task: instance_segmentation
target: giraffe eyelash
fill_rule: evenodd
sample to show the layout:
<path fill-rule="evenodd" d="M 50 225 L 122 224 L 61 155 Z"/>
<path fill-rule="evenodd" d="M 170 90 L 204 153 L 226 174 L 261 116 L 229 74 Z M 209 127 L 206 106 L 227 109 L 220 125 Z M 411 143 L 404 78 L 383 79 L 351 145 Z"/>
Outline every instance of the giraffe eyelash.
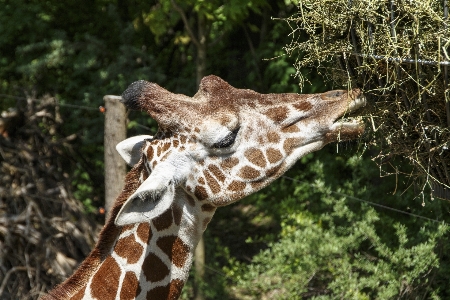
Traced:
<path fill-rule="evenodd" d="M 212 145 L 212 148 L 218 148 L 218 149 L 222 148 L 226 148 L 232 146 L 234 143 L 240 128 L 239 126 L 238 128 L 237 128 L 231 132 L 221 140 L 218 142 Z"/>

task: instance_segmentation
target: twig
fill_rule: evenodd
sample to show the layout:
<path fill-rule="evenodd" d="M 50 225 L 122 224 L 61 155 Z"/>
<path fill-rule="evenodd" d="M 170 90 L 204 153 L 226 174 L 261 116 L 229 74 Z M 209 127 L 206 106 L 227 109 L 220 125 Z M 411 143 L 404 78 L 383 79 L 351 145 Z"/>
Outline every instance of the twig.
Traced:
<path fill-rule="evenodd" d="M 188 33 L 194 44 L 199 48 L 201 47 L 201 45 L 197 38 L 195 36 L 190 26 L 185 13 L 184 12 L 178 5 L 174 0 L 171 0 L 171 3 L 174 8 L 180 15 Z"/>
<path fill-rule="evenodd" d="M 394 57 L 390 57 L 382 55 L 371 55 L 353 52 L 350 54 L 359 57 L 368 58 L 372 58 L 378 60 L 384 60 L 390 62 L 406 63 L 411 64 L 433 65 L 437 66 L 438 65 L 446 66 L 450 66 L 450 61 L 440 61 L 442 62 L 427 60 L 406 58 Z"/>
<path fill-rule="evenodd" d="M 251 53 L 253 58 L 253 63 L 254 63 L 257 75 L 259 81 L 262 82 L 262 78 L 260 70 L 258 63 L 257 56 L 254 47 L 247 29 L 245 24 L 242 26 L 247 42 Z"/>
<path fill-rule="evenodd" d="M 15 272 L 20 271 L 26 271 L 28 270 L 27 267 L 23 266 L 16 266 L 12 268 L 6 273 L 4 278 L 0 287 L 0 299 L 3 293 L 10 276 Z"/>

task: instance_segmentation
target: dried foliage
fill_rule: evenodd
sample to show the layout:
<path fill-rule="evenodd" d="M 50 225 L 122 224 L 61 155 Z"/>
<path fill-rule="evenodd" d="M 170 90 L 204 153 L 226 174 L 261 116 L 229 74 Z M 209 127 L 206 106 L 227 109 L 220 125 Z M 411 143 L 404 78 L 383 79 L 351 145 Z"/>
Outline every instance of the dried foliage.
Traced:
<path fill-rule="evenodd" d="M 287 20 L 293 31 L 293 41 L 285 48 L 290 55 L 299 55 L 296 63 L 297 73 L 303 85 L 305 79 L 301 73 L 304 67 L 311 66 L 319 67 L 327 78 L 339 86 L 357 86 L 363 88 L 370 102 L 367 114 L 368 128 L 372 128 L 371 143 L 381 147 L 381 152 L 376 158 L 379 163 L 385 163 L 397 155 L 409 159 L 416 168 L 415 176 L 423 182 L 431 185 L 436 196 L 450 199 L 450 105 L 448 68 L 450 68 L 450 33 L 449 29 L 447 0 L 432 1 L 386 0 L 371 1 L 367 0 L 305 0 L 299 2 L 299 13 Z"/>
<path fill-rule="evenodd" d="M 0 299 L 37 299 L 43 291 L 47 290 L 71 274 L 75 267 L 90 251 L 97 229 L 93 222 L 89 222 L 80 205 L 70 194 L 70 176 L 66 173 L 70 166 L 71 142 L 76 136 L 60 137 L 61 118 L 54 100 L 50 98 L 37 101 L 30 98 L 26 101 L 19 102 L 16 108 L 3 112 L 0 121 L 0 282 Z"/>

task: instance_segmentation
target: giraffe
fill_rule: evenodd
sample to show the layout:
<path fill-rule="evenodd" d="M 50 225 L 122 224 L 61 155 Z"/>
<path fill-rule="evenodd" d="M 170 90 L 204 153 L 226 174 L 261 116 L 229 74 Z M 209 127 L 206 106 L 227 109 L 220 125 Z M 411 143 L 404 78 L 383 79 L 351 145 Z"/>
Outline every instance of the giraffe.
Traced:
<path fill-rule="evenodd" d="M 54 299 L 178 299 L 191 267 L 195 247 L 218 207 L 233 203 L 266 186 L 280 176 L 301 157 L 331 142 L 356 138 L 363 132 L 364 126 L 360 119 L 348 119 L 344 122 L 343 116 L 365 105 L 365 98 L 359 90 L 338 90 L 317 94 L 260 94 L 251 90 L 235 88 L 217 76 L 209 75 L 202 79 L 198 92 L 192 97 L 172 93 L 154 83 L 139 81 L 131 84 L 122 96 L 122 101 L 128 108 L 146 111 L 158 124 L 158 132 L 153 136 L 146 135 L 129 138 L 117 145 L 117 150 L 132 169 L 126 176 L 124 189 L 116 200 L 105 226 L 101 232 L 96 246 L 71 277 L 41 298 L 45 300 Z"/>

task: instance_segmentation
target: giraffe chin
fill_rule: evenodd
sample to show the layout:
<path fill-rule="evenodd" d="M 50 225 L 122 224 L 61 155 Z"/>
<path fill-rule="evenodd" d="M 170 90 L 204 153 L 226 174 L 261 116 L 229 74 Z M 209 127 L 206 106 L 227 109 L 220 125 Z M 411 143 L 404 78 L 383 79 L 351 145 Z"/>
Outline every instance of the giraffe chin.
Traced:
<path fill-rule="evenodd" d="M 326 141 L 329 143 L 333 142 L 337 142 L 351 140 L 358 138 L 364 133 L 365 126 L 361 118 L 356 118 L 354 119 L 348 119 L 345 121 L 339 121 L 334 123 L 331 128 L 330 132 L 326 134 Z"/>

